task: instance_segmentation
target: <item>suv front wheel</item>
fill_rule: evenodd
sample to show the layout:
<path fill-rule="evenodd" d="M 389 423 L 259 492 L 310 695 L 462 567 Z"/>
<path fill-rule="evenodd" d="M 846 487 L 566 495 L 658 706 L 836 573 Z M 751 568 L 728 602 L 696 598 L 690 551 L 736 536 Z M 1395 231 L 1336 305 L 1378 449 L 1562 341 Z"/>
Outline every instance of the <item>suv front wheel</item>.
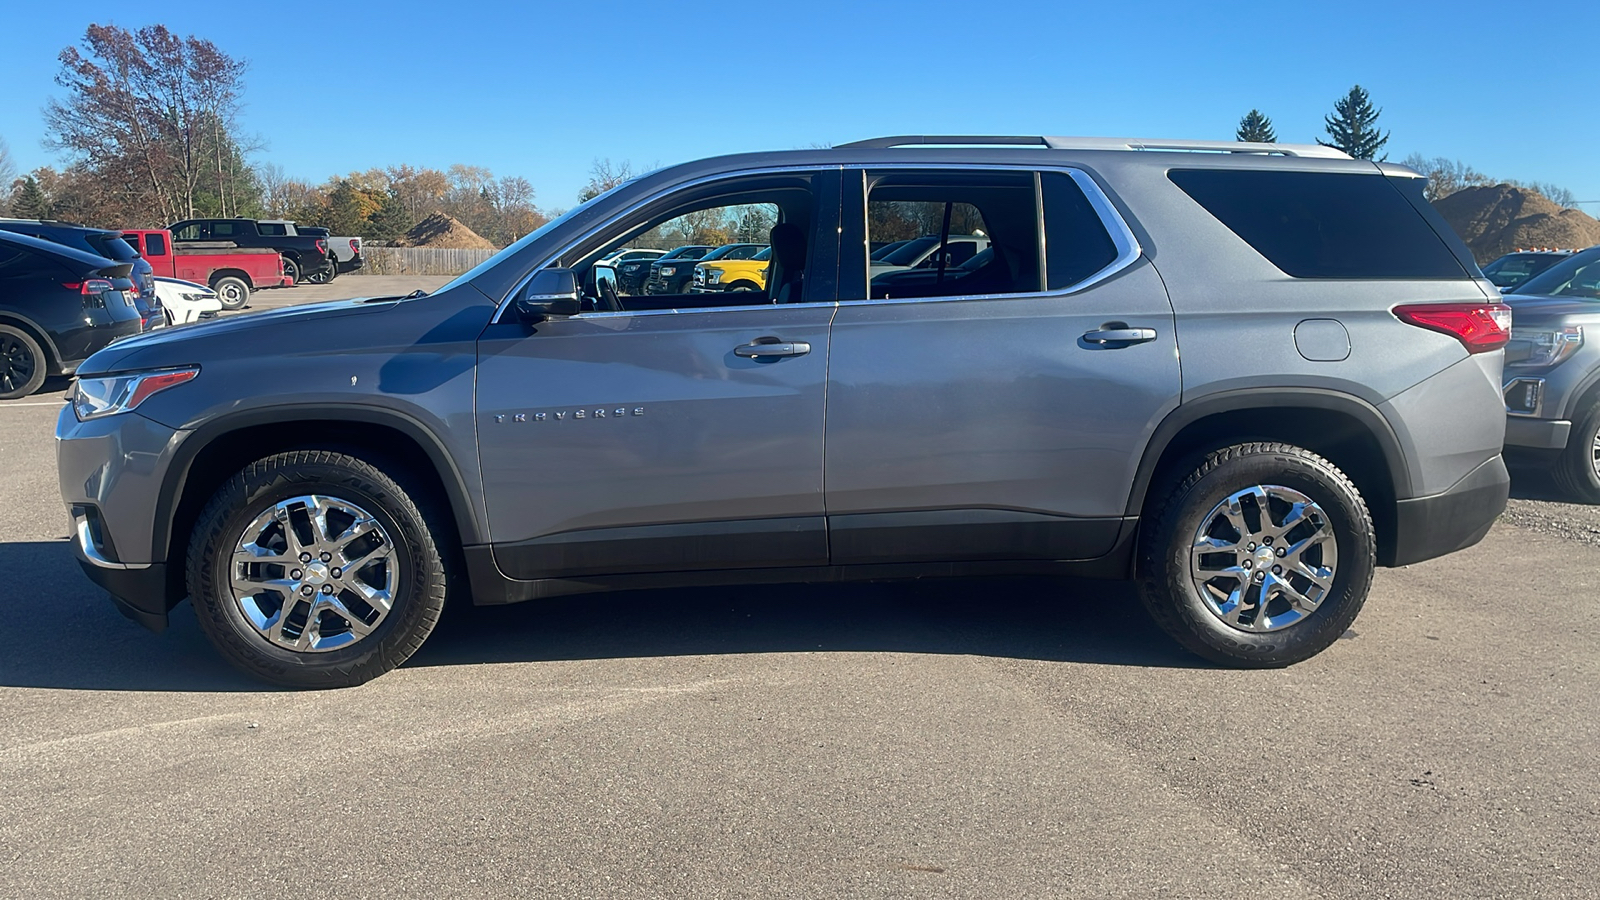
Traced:
<path fill-rule="evenodd" d="M 342 453 L 308 450 L 278 454 L 251 463 L 220 487 L 198 518 L 187 559 L 187 586 L 203 632 L 229 661 L 258 678 L 288 687 L 340 687 L 361 684 L 401 664 L 417 650 L 438 622 L 446 597 L 446 564 L 430 516 L 396 480 L 368 462 Z"/>
<path fill-rule="evenodd" d="M 1234 667 L 1257 668 L 1285 666 L 1307 659 L 1331 645 L 1349 628 L 1366 600 L 1375 567 L 1375 537 L 1368 510 L 1352 482 L 1328 461 L 1304 449 L 1281 443 L 1250 443 L 1212 451 L 1193 469 L 1177 477 L 1141 536 L 1139 555 L 1139 593 L 1156 622 L 1189 650 L 1214 662 Z"/>

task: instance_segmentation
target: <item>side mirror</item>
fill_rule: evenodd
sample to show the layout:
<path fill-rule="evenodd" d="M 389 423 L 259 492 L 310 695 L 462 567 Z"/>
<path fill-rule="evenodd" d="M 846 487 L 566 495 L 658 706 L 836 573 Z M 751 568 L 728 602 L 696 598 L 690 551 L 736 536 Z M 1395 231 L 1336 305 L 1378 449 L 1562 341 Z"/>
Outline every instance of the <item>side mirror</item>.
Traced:
<path fill-rule="evenodd" d="M 573 271 L 565 268 L 547 268 L 536 273 L 515 303 L 518 318 L 526 325 L 535 325 L 553 318 L 569 317 L 581 313 L 581 300 Z"/>

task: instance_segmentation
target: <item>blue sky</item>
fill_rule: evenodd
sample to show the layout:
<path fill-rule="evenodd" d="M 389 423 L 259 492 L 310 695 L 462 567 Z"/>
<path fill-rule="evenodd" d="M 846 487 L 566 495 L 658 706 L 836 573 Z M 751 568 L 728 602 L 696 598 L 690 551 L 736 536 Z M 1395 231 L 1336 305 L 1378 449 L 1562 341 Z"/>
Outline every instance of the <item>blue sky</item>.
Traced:
<path fill-rule="evenodd" d="M 776 3 L 498 2 L 235 4 L 11 3 L 0 36 L 0 129 L 20 170 L 60 161 L 43 147 L 42 105 L 55 93 L 56 54 L 95 21 L 134 28 L 159 21 L 181 34 L 197 33 L 249 62 L 244 127 L 267 142 L 258 159 L 314 182 L 353 170 L 404 162 L 440 168 L 462 161 L 529 178 L 543 207 L 570 207 L 596 156 L 647 167 L 727 152 L 792 148 L 897 133 L 1071 134 L 1229 139 L 1240 116 L 1254 106 L 1273 118 L 1280 140 L 1308 142 L 1323 134 L 1322 118 L 1353 83 L 1363 84 L 1383 111 L 1391 161 L 1415 152 L 1459 159 L 1494 177 L 1557 183 L 1583 199 L 1600 201 L 1600 117 L 1592 107 L 1600 82 L 1600 1 L 1554 0 L 1538 4 L 1454 3 L 1064 3 L 1054 2 Z"/>

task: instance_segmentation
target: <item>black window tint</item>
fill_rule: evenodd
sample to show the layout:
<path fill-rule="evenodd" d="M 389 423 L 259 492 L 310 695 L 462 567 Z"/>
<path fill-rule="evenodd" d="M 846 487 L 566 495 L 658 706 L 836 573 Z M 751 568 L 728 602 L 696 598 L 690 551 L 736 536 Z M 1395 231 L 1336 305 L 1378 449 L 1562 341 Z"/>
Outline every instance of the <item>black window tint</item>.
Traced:
<path fill-rule="evenodd" d="M 93 253 L 113 260 L 126 262 L 138 257 L 137 251 L 119 235 L 113 234 L 92 234 L 85 237 Z"/>
<path fill-rule="evenodd" d="M 287 234 L 285 226 L 280 224 L 258 223 L 258 234 L 268 236 L 286 236 Z"/>
<path fill-rule="evenodd" d="M 1464 269 L 1443 241 L 1397 189 L 1381 176 L 1339 173 L 1217 169 L 1170 171 L 1170 180 L 1287 275 L 1304 278 L 1417 279 L 1457 279 L 1467 277 Z"/>
<path fill-rule="evenodd" d="M 1116 247 L 1103 222 L 1075 181 L 1066 173 L 1043 173 L 1041 178 L 1046 236 L 1046 267 L 1049 289 L 1054 290 L 1069 287 L 1090 277 L 1115 261 L 1117 254 Z"/>
<path fill-rule="evenodd" d="M 163 256 L 167 253 L 165 242 L 165 236 L 160 234 L 149 234 L 144 237 L 148 256 Z"/>
<path fill-rule="evenodd" d="M 212 231 L 213 235 L 220 238 L 225 237 L 232 237 L 239 233 L 234 222 L 217 222 L 212 225 Z"/>

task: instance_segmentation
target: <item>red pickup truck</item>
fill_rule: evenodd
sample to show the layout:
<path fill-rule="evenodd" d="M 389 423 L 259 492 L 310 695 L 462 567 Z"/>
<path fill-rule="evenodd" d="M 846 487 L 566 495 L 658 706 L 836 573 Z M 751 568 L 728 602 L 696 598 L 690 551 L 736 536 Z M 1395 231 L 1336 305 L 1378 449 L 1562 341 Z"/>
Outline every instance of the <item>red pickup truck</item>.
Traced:
<path fill-rule="evenodd" d="M 292 286 L 293 279 L 285 274 L 281 255 L 275 250 L 263 248 L 238 248 L 230 242 L 186 242 L 182 247 L 175 247 L 169 230 L 130 229 L 122 231 L 123 237 L 153 266 L 155 275 L 176 278 L 209 286 L 217 295 L 224 309 L 235 310 L 245 306 L 253 289 Z"/>

